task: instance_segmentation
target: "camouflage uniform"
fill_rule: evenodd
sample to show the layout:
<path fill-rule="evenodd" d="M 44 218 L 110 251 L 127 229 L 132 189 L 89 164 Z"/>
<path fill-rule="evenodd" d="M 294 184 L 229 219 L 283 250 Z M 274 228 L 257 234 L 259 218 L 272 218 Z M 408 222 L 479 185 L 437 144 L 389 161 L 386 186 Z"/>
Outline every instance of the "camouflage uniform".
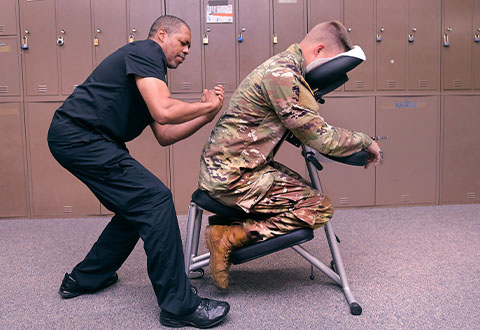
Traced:
<path fill-rule="evenodd" d="M 263 240 L 303 227 L 317 228 L 330 220 L 333 214 L 333 208 L 328 198 L 308 185 L 299 175 L 286 167 L 272 160 L 285 131 L 289 130 L 303 143 L 322 153 L 334 156 L 346 156 L 368 147 L 373 142 L 367 135 L 328 125 L 319 114 L 319 107 L 305 79 L 305 63 L 299 44 L 293 44 L 285 51 L 270 58 L 249 74 L 238 87 L 232 97 L 229 106 L 216 125 L 202 152 L 199 182 L 199 188 L 206 191 L 214 198 L 229 206 L 238 206 L 248 213 L 256 213 L 269 214 L 266 218 L 261 220 L 249 219 L 242 224 L 250 237 Z"/>

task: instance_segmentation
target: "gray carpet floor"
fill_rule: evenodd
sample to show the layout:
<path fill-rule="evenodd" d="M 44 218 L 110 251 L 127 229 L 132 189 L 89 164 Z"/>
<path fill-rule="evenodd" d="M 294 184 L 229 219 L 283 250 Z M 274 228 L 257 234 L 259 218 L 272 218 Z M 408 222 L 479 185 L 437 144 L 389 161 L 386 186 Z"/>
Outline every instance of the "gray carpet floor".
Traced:
<path fill-rule="evenodd" d="M 464 205 L 345 209 L 336 211 L 333 222 L 335 231 L 341 240 L 340 247 L 352 291 L 363 308 L 363 315 L 352 316 L 340 288 L 319 271 L 315 269 L 315 280 L 310 280 L 310 265 L 290 248 L 245 264 L 233 266 L 230 275 L 230 285 L 227 291 L 219 292 L 212 284 L 207 266 L 204 279 L 192 281 L 201 296 L 227 300 L 231 305 L 231 312 L 219 329 L 480 329 L 480 204 Z M 68 300 L 61 299 L 57 292 L 64 274 L 83 258 L 109 220 L 105 218 L 76 219 L 0 219 L 0 329 L 161 329 L 158 319 L 159 309 L 146 272 L 146 259 L 141 241 L 118 273 L 119 279 L 117 284 L 94 295 L 86 295 Z M 314 240 L 303 245 L 327 264 L 331 260 L 323 229 L 319 229 Z M 179 224 L 184 238 L 186 225 L 186 216 L 179 216 Z"/>

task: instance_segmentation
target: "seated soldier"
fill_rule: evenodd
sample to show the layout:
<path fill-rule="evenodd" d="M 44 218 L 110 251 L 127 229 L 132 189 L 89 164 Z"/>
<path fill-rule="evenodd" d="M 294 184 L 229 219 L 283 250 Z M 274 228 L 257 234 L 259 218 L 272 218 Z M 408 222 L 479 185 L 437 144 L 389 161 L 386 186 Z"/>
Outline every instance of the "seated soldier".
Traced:
<path fill-rule="evenodd" d="M 368 135 L 328 125 L 319 113 L 319 107 L 308 84 L 305 80 L 306 67 L 315 60 L 333 57 L 352 48 L 345 26 L 336 21 L 317 24 L 299 44 L 293 44 L 286 50 L 272 57 L 256 68 L 243 80 L 234 93 L 227 109 L 216 125 L 202 152 L 199 187 L 224 205 L 239 207 L 248 213 L 256 213 L 267 215 L 260 219 L 253 217 L 243 222 L 237 222 L 233 219 L 231 225 L 211 225 L 206 228 L 206 245 L 210 252 L 210 268 L 213 281 L 216 286 L 223 289 L 228 286 L 229 255 L 232 250 L 250 243 L 265 240 L 303 227 L 318 229 L 332 218 L 333 210 L 330 200 L 321 193 L 310 186 L 296 173 L 273 160 L 283 136 L 289 130 L 303 143 L 321 153 L 339 157 L 347 156 L 361 150 L 367 150 L 369 154 L 368 164 L 377 165 L 380 160 L 379 146 Z"/>

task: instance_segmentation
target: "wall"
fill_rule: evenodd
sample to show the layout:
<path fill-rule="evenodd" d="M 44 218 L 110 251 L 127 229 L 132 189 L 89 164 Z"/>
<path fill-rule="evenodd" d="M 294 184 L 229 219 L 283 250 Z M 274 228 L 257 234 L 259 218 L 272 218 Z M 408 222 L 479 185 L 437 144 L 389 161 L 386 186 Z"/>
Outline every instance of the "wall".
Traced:
<path fill-rule="evenodd" d="M 480 178 L 476 170 L 480 155 L 476 142 L 480 134 L 476 126 L 480 119 L 480 0 L 216 0 L 118 0 L 4 0 L 0 5 L 0 138 L 2 165 L 0 171 L 0 217 L 89 216 L 109 213 L 86 188 L 56 163 L 46 146 L 46 134 L 53 112 L 104 57 L 127 42 L 146 38 L 151 23 L 163 12 L 183 17 L 192 29 L 192 48 L 186 62 L 168 74 L 169 86 L 173 96 L 188 101 L 198 100 L 203 89 L 222 82 L 227 92 L 226 103 L 240 81 L 258 64 L 297 41 L 315 24 L 324 20 L 337 19 L 345 24 L 354 43 L 362 45 L 368 60 L 350 73 L 348 83 L 329 95 L 321 108 L 322 114 L 330 124 L 363 131 L 373 136 L 389 138 L 378 140 L 386 157 L 382 166 L 365 170 L 327 161 L 321 176 L 324 190 L 337 207 L 480 202 Z M 149 129 L 129 145 L 130 151 L 172 189 L 178 213 L 186 213 L 191 192 L 196 188 L 199 154 L 213 123 L 190 138 L 168 148 L 159 147 Z M 283 145 L 277 159 L 305 175 L 306 171 L 298 150 L 290 145 Z M 226 5 L 232 8 L 231 23 L 213 23 L 206 10 L 207 5 Z"/>

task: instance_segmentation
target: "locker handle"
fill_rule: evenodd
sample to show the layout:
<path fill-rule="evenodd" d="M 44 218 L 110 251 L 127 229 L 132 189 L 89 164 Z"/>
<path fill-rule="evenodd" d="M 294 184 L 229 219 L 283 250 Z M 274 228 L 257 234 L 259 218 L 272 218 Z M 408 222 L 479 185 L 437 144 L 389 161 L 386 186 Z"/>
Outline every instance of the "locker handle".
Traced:
<path fill-rule="evenodd" d="M 450 46 L 449 37 L 447 33 L 444 33 L 443 44 L 444 47 L 448 47 Z"/>

